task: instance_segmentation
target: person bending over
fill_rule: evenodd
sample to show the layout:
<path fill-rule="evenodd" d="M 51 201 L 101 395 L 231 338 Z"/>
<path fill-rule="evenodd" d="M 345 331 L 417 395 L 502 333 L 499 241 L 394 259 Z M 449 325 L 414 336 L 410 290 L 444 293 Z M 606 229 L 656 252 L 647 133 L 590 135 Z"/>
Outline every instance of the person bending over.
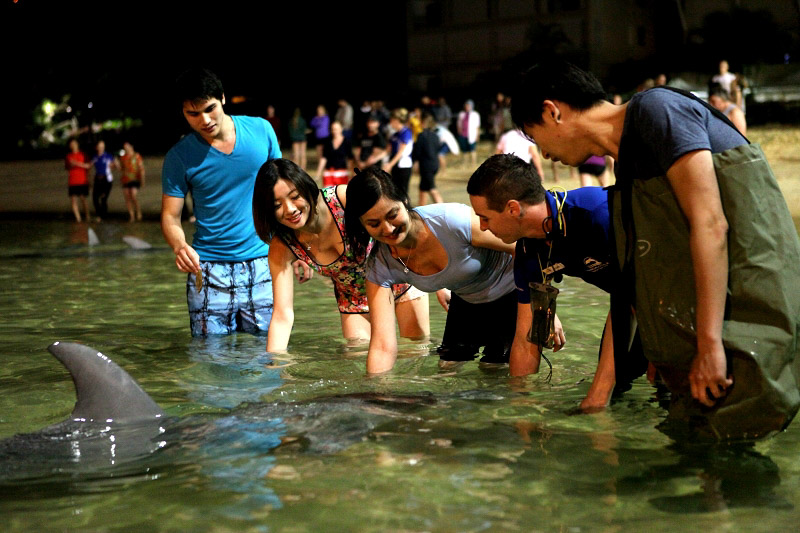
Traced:
<path fill-rule="evenodd" d="M 301 167 L 286 159 L 274 159 L 264 163 L 258 173 L 254 190 L 252 208 L 255 227 L 259 237 L 270 245 L 269 265 L 273 286 L 274 308 L 267 339 L 267 352 L 283 351 L 287 348 L 294 320 L 293 301 L 294 294 L 292 262 L 298 258 L 320 274 L 332 279 L 340 315 L 343 337 L 349 340 L 364 340 L 370 337 L 370 316 L 366 293 L 365 267 L 366 255 L 364 250 L 359 253 L 354 252 L 346 237 L 344 215 L 347 198 L 347 185 L 332 186 L 319 189 L 315 181 Z M 392 286 L 392 293 L 396 301 L 396 312 L 401 336 L 414 338 L 427 337 L 429 333 L 429 320 L 428 295 L 405 283 Z"/>
<path fill-rule="evenodd" d="M 565 192 L 546 191 L 541 184 L 541 178 L 530 164 L 513 154 L 500 154 L 488 158 L 470 177 L 467 188 L 471 204 L 479 219 L 481 230 L 487 230 L 506 243 L 516 243 L 514 267 L 520 329 L 516 332 L 510 360 L 511 375 L 524 375 L 539 370 L 539 351 L 532 352 L 526 348 L 533 317 L 531 305 L 530 283 L 548 283 L 565 275 L 577 277 L 609 293 L 619 281 L 619 272 L 612 258 L 613 249 L 611 240 L 607 190 L 599 187 L 587 187 Z M 606 407 L 616 386 L 617 393 L 629 387 L 629 381 L 646 371 L 646 362 L 640 352 L 624 364 L 618 380 L 616 376 L 610 312 L 601 339 L 598 365 L 593 382 L 581 405 L 581 409 L 588 410 Z"/>
<path fill-rule="evenodd" d="M 364 251 L 372 237 L 376 242 L 367 262 L 367 294 L 372 317 L 367 369 L 370 374 L 389 371 L 395 363 L 397 350 L 393 316 L 394 310 L 391 286 L 395 283 L 409 283 L 426 292 L 434 292 L 447 313 L 444 335 L 438 352 L 443 363 L 472 360 L 483 346 L 482 364 L 504 364 L 508 362 L 516 325 L 517 308 L 513 277 L 512 245 L 504 243 L 490 234 L 480 231 L 478 219 L 468 206 L 454 203 L 438 203 L 409 209 L 406 195 L 401 192 L 387 173 L 375 167 L 371 167 L 353 178 L 348 187 L 349 202 L 346 211 L 346 228 L 353 247 Z"/>

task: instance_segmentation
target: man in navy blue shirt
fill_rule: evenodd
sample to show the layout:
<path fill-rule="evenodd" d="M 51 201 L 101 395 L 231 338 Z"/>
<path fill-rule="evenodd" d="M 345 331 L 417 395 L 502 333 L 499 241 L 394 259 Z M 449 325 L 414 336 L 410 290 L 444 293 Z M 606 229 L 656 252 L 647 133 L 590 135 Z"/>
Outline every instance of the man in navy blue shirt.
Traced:
<path fill-rule="evenodd" d="M 621 357 L 635 324 L 643 351 L 671 392 L 670 415 L 674 421 L 688 422 L 689 428 L 717 439 L 763 437 L 785 428 L 800 408 L 799 355 L 800 320 L 800 241 L 780 189 L 760 147 L 749 143 L 726 117 L 691 94 L 663 86 L 635 94 L 628 102 L 618 105 L 609 102 L 602 84 L 588 72 L 561 60 L 536 64 L 522 75 L 512 99 L 512 122 L 539 145 L 545 158 L 576 166 L 592 155 L 615 158 L 616 189 L 610 194 L 614 241 L 622 272 L 620 287 L 612 292 L 615 356 Z"/>
<path fill-rule="evenodd" d="M 515 282 L 518 292 L 518 313 L 527 318 L 519 324 L 531 325 L 529 282 L 543 282 L 547 279 L 559 279 L 564 275 L 575 276 L 610 293 L 616 280 L 617 270 L 613 263 L 609 224 L 608 191 L 598 187 L 587 187 L 563 193 L 552 193 L 544 190 L 540 178 L 532 166 L 513 154 L 498 154 L 487 159 L 470 178 L 467 188 L 472 206 L 480 220 L 482 230 L 488 230 L 507 243 L 516 242 L 515 263 Z M 606 321 L 597 370 L 593 383 L 581 406 L 585 411 L 607 406 L 615 385 L 615 366 L 609 315 Z M 516 332 L 510 360 L 511 375 L 525 375 L 539 370 L 540 347 L 527 343 L 527 329 Z M 564 339 L 561 331 L 555 348 L 559 349 Z"/>

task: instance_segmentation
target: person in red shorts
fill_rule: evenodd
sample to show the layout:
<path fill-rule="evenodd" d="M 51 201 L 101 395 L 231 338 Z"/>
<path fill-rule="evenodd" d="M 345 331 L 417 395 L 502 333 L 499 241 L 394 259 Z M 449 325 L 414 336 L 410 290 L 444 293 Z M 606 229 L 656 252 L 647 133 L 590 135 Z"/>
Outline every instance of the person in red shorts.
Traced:
<path fill-rule="evenodd" d="M 324 146 L 317 170 L 317 179 L 322 182 L 324 187 L 347 184 L 351 175 L 354 164 L 354 160 L 351 141 L 343 133 L 343 126 L 339 121 L 333 121 L 330 127 L 330 136 L 323 141 Z"/>
<path fill-rule="evenodd" d="M 90 221 L 87 198 L 89 189 L 88 172 L 90 165 L 86 161 L 86 157 L 84 153 L 80 151 L 79 143 L 76 139 L 72 139 L 69 143 L 70 152 L 66 155 L 65 162 L 65 166 L 68 172 L 68 192 L 71 202 L 72 211 L 77 222 L 82 222 L 81 211 L 79 207 L 80 200 L 87 221 Z"/>

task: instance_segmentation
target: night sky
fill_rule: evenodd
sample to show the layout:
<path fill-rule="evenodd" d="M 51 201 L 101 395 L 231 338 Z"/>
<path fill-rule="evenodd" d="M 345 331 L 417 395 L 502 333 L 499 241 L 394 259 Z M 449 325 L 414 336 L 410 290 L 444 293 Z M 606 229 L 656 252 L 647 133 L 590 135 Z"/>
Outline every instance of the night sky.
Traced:
<path fill-rule="evenodd" d="M 19 129 L 28 126 L 31 110 L 46 97 L 57 101 L 68 92 L 75 107 L 92 103 L 96 118 L 131 116 L 143 118 L 156 137 L 173 138 L 181 127 L 180 116 L 168 96 L 172 81 L 184 68 L 198 64 L 208 66 L 222 78 L 227 98 L 241 94 L 249 99 L 233 111 L 259 115 L 270 102 L 283 114 L 300 105 L 308 116 L 318 102 L 333 106 L 338 98 L 346 97 L 356 106 L 364 98 L 403 99 L 406 80 L 405 41 L 405 10 L 402 3 L 395 3 L 395 12 L 375 6 L 383 2 L 343 2 L 344 8 L 333 2 L 245 2 L 234 0 L 213 3 L 160 1 L 0 0 L 0 20 L 2 24 L 3 69 L 2 98 L 10 114 L 12 129 L 0 129 L 0 148 L 6 156 L 18 137 Z"/>

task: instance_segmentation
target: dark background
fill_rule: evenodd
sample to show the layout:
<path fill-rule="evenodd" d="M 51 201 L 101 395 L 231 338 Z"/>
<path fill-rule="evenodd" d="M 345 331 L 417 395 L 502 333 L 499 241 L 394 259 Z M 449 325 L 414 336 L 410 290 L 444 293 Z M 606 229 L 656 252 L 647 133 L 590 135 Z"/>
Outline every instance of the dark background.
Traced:
<path fill-rule="evenodd" d="M 264 116 L 268 102 L 276 106 L 280 115 L 287 117 L 299 105 L 308 120 L 317 104 L 326 104 L 332 115 L 338 98 L 347 98 L 356 108 L 364 98 L 394 100 L 403 98 L 405 83 L 405 5 L 401 2 L 245 2 L 239 1 L 201 2 L 0 0 L 1 42 L 3 53 L 2 99 L 7 114 L 6 127 L 0 129 L 0 157 L 34 157 L 47 151 L 18 145 L 27 128 L 33 128 L 31 112 L 45 97 L 58 102 L 66 93 L 82 125 L 111 118 L 138 117 L 147 127 L 135 132 L 137 149 L 144 152 L 165 152 L 186 128 L 178 107 L 170 98 L 171 83 L 184 68 L 203 64 L 218 73 L 223 82 L 230 112 Z M 233 96 L 246 96 L 245 103 L 230 105 Z"/>
<path fill-rule="evenodd" d="M 203 65 L 215 71 L 224 82 L 228 113 L 265 116 L 267 104 L 273 104 L 285 125 L 296 106 L 308 120 L 318 104 L 325 104 L 332 115 L 339 97 L 358 107 L 364 99 L 384 99 L 388 108 L 416 105 L 420 95 L 408 90 L 407 25 L 420 22 L 408 16 L 406 0 L 316 2 L 300 0 L 266 1 L 221 0 L 217 2 L 98 0 L 0 0 L 0 45 L 3 51 L 0 90 L 4 111 L 0 137 L 0 160 L 64 156 L 64 142 L 44 146 L 35 142 L 41 132 L 35 114 L 45 98 L 60 103 L 69 94 L 69 104 L 81 127 L 110 120 L 134 119 L 140 126 L 102 133 L 117 148 L 123 137 L 134 142 L 137 151 L 147 154 L 163 153 L 188 129 L 170 92 L 175 77 L 188 66 Z M 702 26 L 682 36 L 675 2 L 664 0 L 641 1 L 652 9 L 656 47 L 654 55 L 633 61 L 620 59 L 601 80 L 613 92 L 632 92 L 640 81 L 665 70 L 671 75 L 687 70 L 712 74 L 720 57 L 730 57 L 732 70 L 742 72 L 747 65 L 795 63 L 800 56 L 800 25 L 781 30 L 775 17 L 761 10 L 747 10 L 748 2 L 731 2 L 728 10 L 708 14 Z M 520 68 L 557 54 L 581 64 L 587 53 L 577 38 L 565 34 L 558 24 L 541 24 L 533 19 L 524 51 L 477 76 L 468 88 L 440 88 L 451 103 L 474 97 L 480 111 Z M 748 123 L 800 121 L 800 104 L 748 105 Z M 83 150 L 89 150 L 93 135 L 85 135 Z M 547 0 L 553 6 L 577 3 Z M 245 97 L 243 103 L 233 103 L 234 97 Z M 796 9 L 786 19 L 798 19 Z"/>

